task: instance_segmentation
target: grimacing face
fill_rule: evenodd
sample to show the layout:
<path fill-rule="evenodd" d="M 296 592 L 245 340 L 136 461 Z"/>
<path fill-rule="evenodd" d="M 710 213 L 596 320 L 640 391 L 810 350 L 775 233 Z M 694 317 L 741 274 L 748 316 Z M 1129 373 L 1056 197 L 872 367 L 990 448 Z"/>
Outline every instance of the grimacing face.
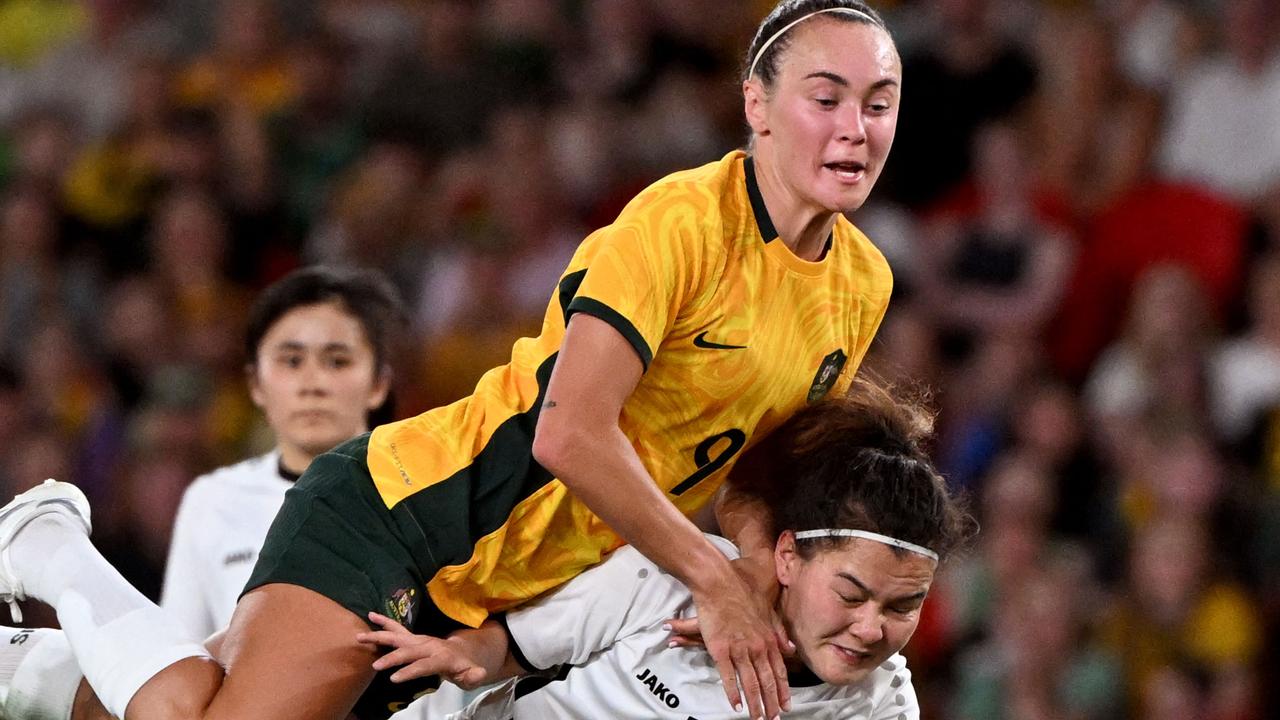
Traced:
<path fill-rule="evenodd" d="M 849 539 L 830 550 L 819 550 L 807 561 L 798 554 L 793 532 L 783 532 L 775 548 L 776 573 L 782 588 L 778 610 L 797 649 L 797 658 L 826 683 L 845 686 L 862 681 L 869 673 L 906 645 L 919 623 L 921 608 L 934 577 L 937 562 L 914 552 L 896 551 L 874 540 Z"/>
<path fill-rule="evenodd" d="M 380 406 L 387 396 L 390 381 L 376 365 L 374 353 L 360 322 L 337 303 L 328 302 L 295 307 L 280 317 L 263 335 L 254 364 L 250 369 L 250 388 L 253 401 L 264 413 L 286 460 L 299 455 L 313 457 L 366 430 L 368 412 Z"/>
<path fill-rule="evenodd" d="M 772 88 L 766 91 L 758 77 L 750 78 L 743 84 L 747 118 L 755 135 L 756 153 L 770 163 L 798 202 L 830 212 L 850 212 L 862 206 L 884 167 L 895 136 L 902 71 L 897 49 L 886 31 L 873 25 L 817 16 L 790 30 L 789 45 L 780 53 L 778 72 Z"/>

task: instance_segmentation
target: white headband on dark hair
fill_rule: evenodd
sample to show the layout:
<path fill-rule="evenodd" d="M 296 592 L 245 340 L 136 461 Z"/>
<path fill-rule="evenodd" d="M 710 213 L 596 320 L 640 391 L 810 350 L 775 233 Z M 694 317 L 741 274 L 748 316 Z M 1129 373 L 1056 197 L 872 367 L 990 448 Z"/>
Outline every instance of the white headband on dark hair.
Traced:
<path fill-rule="evenodd" d="M 842 529 L 801 530 L 795 533 L 795 539 L 807 539 L 833 537 L 850 537 L 870 540 L 925 556 L 935 561 L 939 559 L 937 553 L 925 547 L 887 536 L 862 530 Z"/>
<path fill-rule="evenodd" d="M 747 78 L 754 77 L 756 68 L 760 60 L 771 45 L 792 28 L 809 19 L 825 13 L 843 13 L 858 16 L 865 19 L 873 24 L 877 24 L 873 18 L 865 12 L 852 8 L 839 7 L 819 10 L 803 16 L 791 22 L 778 31 L 763 44 L 757 53 L 751 65 Z"/>

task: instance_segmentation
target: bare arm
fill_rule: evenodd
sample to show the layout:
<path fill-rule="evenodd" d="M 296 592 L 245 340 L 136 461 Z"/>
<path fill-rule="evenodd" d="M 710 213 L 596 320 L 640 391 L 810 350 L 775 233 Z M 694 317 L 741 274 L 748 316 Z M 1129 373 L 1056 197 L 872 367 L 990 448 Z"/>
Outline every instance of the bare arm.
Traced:
<path fill-rule="evenodd" d="M 644 366 L 629 343 L 608 322 L 580 313 L 571 317 L 538 421 L 533 450 L 535 458 L 626 541 L 692 590 L 709 651 L 718 664 L 731 705 L 741 705 L 738 680 L 747 692 L 746 701 L 753 717 L 775 717 L 788 701 L 783 661 L 766 618 L 762 618 L 749 597 L 750 591 L 727 560 L 669 500 L 649 474 L 619 424 L 622 407 L 640 381 Z"/>
<path fill-rule="evenodd" d="M 537 426 L 533 450 L 535 458 L 626 541 L 693 590 L 715 583 L 717 575 L 730 575 L 729 562 L 669 500 L 648 473 L 619 424 L 622 407 L 639 382 L 643 368 L 633 349 L 613 327 L 595 317 L 579 314 L 572 317 L 549 386 Z"/>

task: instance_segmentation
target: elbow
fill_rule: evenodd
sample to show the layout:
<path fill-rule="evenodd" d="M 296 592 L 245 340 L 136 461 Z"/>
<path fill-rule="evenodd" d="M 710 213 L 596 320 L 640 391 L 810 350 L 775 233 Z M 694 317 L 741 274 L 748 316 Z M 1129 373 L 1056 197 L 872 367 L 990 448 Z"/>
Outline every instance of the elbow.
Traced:
<path fill-rule="evenodd" d="M 535 429 L 532 451 L 533 458 L 542 467 L 562 481 L 566 466 L 571 464 L 571 459 L 574 449 L 573 433 L 570 427 L 562 421 L 548 420 L 545 416 L 539 419 Z"/>

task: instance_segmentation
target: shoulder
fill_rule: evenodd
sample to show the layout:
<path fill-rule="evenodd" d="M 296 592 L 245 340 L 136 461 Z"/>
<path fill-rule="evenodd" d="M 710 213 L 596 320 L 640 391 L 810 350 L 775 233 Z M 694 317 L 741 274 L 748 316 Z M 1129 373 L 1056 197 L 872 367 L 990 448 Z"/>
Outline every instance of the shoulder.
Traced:
<path fill-rule="evenodd" d="M 620 219 L 655 205 L 664 208 L 682 204 L 711 213 L 719 213 L 721 199 L 727 194 L 736 193 L 744 182 L 743 161 L 746 156 L 742 151 L 733 151 L 718 160 L 701 166 L 672 173 L 652 184 L 634 198 L 624 209 Z"/>
<path fill-rule="evenodd" d="M 614 561 L 641 564 L 654 564 L 649 560 L 631 545 L 624 545 L 609 556 L 609 561 Z M 740 557 L 740 550 L 734 543 L 727 538 L 710 533 L 703 533 L 706 538 L 723 554 L 731 560 Z"/>
<path fill-rule="evenodd" d="M 679 604 L 688 593 L 687 587 L 631 545 L 624 545 L 614 552 L 599 565 L 582 574 L 599 583 L 603 583 L 610 587 L 617 587 L 624 578 L 636 578 L 641 580 L 631 591 L 648 597 L 648 602 L 657 602 L 664 605 L 672 603 Z M 740 556 L 738 548 L 725 538 L 709 534 L 704 534 L 715 547 L 728 558 L 734 559 Z"/>
<path fill-rule="evenodd" d="M 602 566 L 606 564 L 615 567 L 624 567 L 637 569 L 651 569 L 657 572 L 666 574 L 662 569 L 630 545 L 623 545 L 607 557 Z M 731 559 L 737 559 L 740 555 L 740 551 L 732 542 L 725 538 L 708 533 L 703 534 L 722 554 Z"/>
<path fill-rule="evenodd" d="M 849 271 L 855 275 L 861 292 L 868 296 L 887 300 L 892 291 L 893 279 L 891 268 L 883 253 L 864 232 L 843 216 L 839 216 L 834 231 L 835 241 L 839 246 L 842 259 Z"/>
<path fill-rule="evenodd" d="M 187 489 L 184 495 L 184 504 L 197 501 L 204 503 L 217 501 L 223 498 L 254 489 L 275 488 L 285 482 L 279 477 L 278 464 L 278 452 L 274 451 L 231 465 L 222 467 L 196 478 Z"/>
<path fill-rule="evenodd" d="M 873 671 L 867 678 L 865 687 L 875 707 L 883 712 L 899 708 L 900 713 L 917 707 L 917 700 L 906 658 L 899 653 L 892 656 Z"/>
<path fill-rule="evenodd" d="M 695 168 L 673 173 L 655 182 L 636 195 L 624 208 L 614 222 L 592 235 L 605 235 L 628 231 L 674 239 L 683 238 L 693 239 L 722 229 L 725 207 L 733 207 L 732 199 L 742 192 L 744 153 L 735 150 L 717 161 Z"/>

